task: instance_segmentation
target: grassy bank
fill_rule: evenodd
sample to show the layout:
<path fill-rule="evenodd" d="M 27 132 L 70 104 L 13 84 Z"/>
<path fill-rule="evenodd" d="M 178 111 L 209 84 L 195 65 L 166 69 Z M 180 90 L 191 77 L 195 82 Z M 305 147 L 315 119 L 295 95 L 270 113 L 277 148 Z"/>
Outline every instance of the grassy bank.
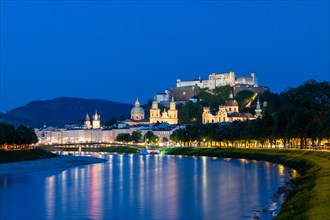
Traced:
<path fill-rule="evenodd" d="M 15 162 L 32 160 L 48 158 L 55 157 L 58 155 L 51 153 L 51 152 L 40 149 L 31 149 L 29 150 L 20 150 L 8 151 L 0 150 L 0 163 L 4 163 Z"/>
<path fill-rule="evenodd" d="M 138 151 L 138 149 L 136 148 L 125 146 L 127 147 L 123 146 L 114 146 L 112 147 L 108 147 L 100 148 L 100 152 L 109 152 L 126 153 L 137 153 Z"/>
<path fill-rule="evenodd" d="M 281 164 L 295 169 L 300 173 L 300 177 L 297 180 L 297 185 L 288 197 L 287 201 L 283 205 L 280 213 L 275 219 L 328 219 L 330 215 L 330 153 L 328 152 L 305 150 L 264 149 L 243 149 L 227 148 L 223 149 L 215 148 L 170 148 L 163 151 L 163 153 L 172 155 L 211 156 L 231 158 L 241 158 L 257 160 L 263 160 Z"/>

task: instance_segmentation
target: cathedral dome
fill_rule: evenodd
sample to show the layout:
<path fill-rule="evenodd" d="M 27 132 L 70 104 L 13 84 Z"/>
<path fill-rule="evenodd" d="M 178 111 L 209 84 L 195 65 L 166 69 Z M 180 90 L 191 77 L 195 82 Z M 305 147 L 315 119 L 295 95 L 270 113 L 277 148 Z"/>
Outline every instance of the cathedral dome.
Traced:
<path fill-rule="evenodd" d="M 143 114 L 144 116 L 145 112 L 144 109 L 142 107 L 138 106 L 134 106 L 131 110 L 131 115 L 139 114 Z"/>
<path fill-rule="evenodd" d="M 131 119 L 135 120 L 139 120 L 144 119 L 145 112 L 143 108 L 141 107 L 139 102 L 138 99 L 137 99 L 135 103 L 135 105 L 131 110 Z"/>

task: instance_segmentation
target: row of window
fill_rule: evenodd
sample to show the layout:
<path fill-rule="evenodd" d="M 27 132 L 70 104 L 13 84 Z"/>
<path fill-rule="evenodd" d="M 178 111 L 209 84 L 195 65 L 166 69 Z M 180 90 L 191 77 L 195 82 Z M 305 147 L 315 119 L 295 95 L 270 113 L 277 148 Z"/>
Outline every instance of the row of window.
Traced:
<path fill-rule="evenodd" d="M 210 119 L 212 120 L 208 119 L 203 118 L 205 119 L 203 119 L 203 123 L 212 123 L 225 122 L 226 120 L 226 119 L 224 116 L 221 121 L 221 117 L 219 117 L 217 122 L 215 119 Z"/>

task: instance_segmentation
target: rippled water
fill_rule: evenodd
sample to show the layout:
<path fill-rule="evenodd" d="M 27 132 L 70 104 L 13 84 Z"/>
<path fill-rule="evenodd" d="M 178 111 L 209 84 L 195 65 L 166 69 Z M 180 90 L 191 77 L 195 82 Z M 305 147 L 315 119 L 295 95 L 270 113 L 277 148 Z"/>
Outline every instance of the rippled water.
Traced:
<path fill-rule="evenodd" d="M 272 198 L 278 187 L 283 185 L 289 178 L 289 170 L 280 165 L 263 162 L 205 157 L 190 157 L 151 155 L 108 154 L 93 154 L 108 159 L 107 163 L 81 166 L 64 170 L 57 170 L 26 174 L 0 176 L 0 219 L 156 219 L 251 219 L 256 212 L 264 219 L 272 218 L 269 213 L 263 213 L 262 209 L 267 208 L 272 202 Z M 279 204 L 272 203 L 271 208 L 278 212 Z"/>

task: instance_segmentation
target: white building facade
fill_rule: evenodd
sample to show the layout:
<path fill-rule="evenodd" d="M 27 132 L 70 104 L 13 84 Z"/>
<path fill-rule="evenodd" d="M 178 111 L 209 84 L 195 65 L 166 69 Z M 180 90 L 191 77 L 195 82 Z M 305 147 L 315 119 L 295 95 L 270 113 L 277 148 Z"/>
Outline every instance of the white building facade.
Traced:
<path fill-rule="evenodd" d="M 198 80 L 188 81 L 181 81 L 179 78 L 176 85 L 178 88 L 183 87 L 193 86 L 197 85 L 199 88 L 206 89 L 214 89 L 218 87 L 225 86 L 230 85 L 228 86 L 242 85 L 242 84 L 251 86 L 258 87 L 258 85 L 257 78 L 255 73 L 250 73 L 252 74 L 248 77 L 237 77 L 233 71 L 225 73 L 215 73 L 209 74 L 208 80 L 196 79 Z"/>

